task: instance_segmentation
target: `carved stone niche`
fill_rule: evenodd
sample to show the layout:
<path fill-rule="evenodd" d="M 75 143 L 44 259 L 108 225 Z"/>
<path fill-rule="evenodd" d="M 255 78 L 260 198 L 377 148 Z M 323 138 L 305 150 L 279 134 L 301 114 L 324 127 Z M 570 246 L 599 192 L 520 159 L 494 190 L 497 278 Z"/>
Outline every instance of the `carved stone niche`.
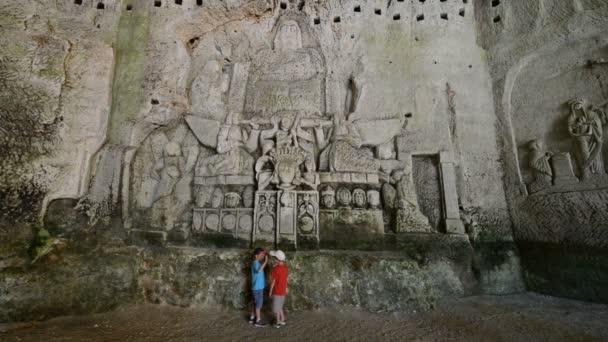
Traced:
<path fill-rule="evenodd" d="M 317 191 L 269 190 L 271 191 L 260 191 L 256 193 L 253 240 L 256 245 L 269 246 L 277 246 L 282 249 L 288 250 L 303 249 L 319 249 L 319 203 Z"/>

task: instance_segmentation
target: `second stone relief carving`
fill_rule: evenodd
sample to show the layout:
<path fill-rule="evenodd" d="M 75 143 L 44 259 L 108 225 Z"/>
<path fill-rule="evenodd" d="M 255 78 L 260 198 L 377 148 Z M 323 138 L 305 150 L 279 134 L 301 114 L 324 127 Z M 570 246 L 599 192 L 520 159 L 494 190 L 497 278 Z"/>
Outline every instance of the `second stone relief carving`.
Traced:
<path fill-rule="evenodd" d="M 566 102 L 568 111 L 562 124 L 566 127 L 571 147 L 570 151 L 548 151 L 542 139 L 534 139 L 527 144 L 528 156 L 527 170 L 531 171 L 532 177 L 527 185 L 527 189 L 530 194 L 539 195 L 553 193 L 592 190 L 608 186 L 608 177 L 603 156 L 605 148 L 603 142 L 604 127 L 608 122 L 607 109 L 608 103 L 597 106 L 589 103 L 583 99 L 573 99 Z"/>

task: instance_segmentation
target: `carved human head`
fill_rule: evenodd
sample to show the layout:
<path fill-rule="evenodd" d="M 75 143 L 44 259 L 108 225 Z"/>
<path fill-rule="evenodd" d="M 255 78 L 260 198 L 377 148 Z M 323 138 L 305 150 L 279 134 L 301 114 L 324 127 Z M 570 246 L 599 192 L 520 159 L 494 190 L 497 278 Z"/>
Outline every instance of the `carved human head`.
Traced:
<path fill-rule="evenodd" d="M 336 194 L 338 205 L 346 207 L 350 205 L 352 199 L 350 191 L 346 188 L 343 187 L 338 189 Z"/>
<path fill-rule="evenodd" d="M 196 206 L 201 208 L 206 206 L 209 202 L 211 198 L 212 190 L 212 188 L 206 187 L 200 187 L 197 193 L 195 203 L 196 201 Z"/>
<path fill-rule="evenodd" d="M 294 50 L 302 48 L 302 36 L 300 28 L 297 22 L 293 20 L 288 20 L 281 23 L 276 32 L 276 35 L 274 39 L 274 50 Z"/>
<path fill-rule="evenodd" d="M 543 144 L 542 140 L 538 139 L 534 139 L 529 142 L 529 149 L 532 150 L 540 150 L 543 148 Z"/>
<path fill-rule="evenodd" d="M 356 188 L 358 189 L 353 190 L 353 196 L 352 194 L 354 205 L 355 207 L 362 208 L 366 206 L 366 194 L 364 190 L 362 189 Z"/>
<path fill-rule="evenodd" d="M 322 190 L 321 195 L 322 199 L 322 203 L 324 207 L 330 209 L 334 207 L 336 203 L 335 202 L 335 192 L 333 188 L 331 186 L 327 186 Z"/>
<path fill-rule="evenodd" d="M 370 190 L 368 191 L 367 192 L 367 201 L 370 207 L 370 208 L 375 209 L 379 208 L 380 204 L 380 195 L 379 191 L 375 190 Z"/>
<path fill-rule="evenodd" d="M 573 99 L 568 102 L 573 109 L 575 110 L 579 110 L 583 109 L 584 105 L 584 100 L 580 99 Z"/>
<path fill-rule="evenodd" d="M 281 130 L 288 130 L 291 128 L 292 122 L 291 118 L 289 116 L 285 115 L 280 120 L 279 126 Z"/>
<path fill-rule="evenodd" d="M 181 148 L 179 144 L 175 142 L 171 141 L 172 142 L 168 142 L 165 146 L 165 154 L 168 156 L 172 156 L 172 157 L 181 155 Z"/>
<path fill-rule="evenodd" d="M 393 182 L 400 182 L 404 175 L 404 171 L 402 170 L 394 170 L 391 175 Z"/>
<path fill-rule="evenodd" d="M 230 79 L 230 75 L 227 68 L 223 67 L 219 61 L 211 59 L 207 62 L 203 68 L 201 75 L 206 81 L 211 88 L 219 90 L 222 92 L 224 92 L 228 90 Z"/>
<path fill-rule="evenodd" d="M 254 188 L 252 185 L 248 185 L 243 191 L 242 196 L 243 205 L 245 208 L 249 208 L 253 207 L 254 203 Z"/>
<path fill-rule="evenodd" d="M 220 208 L 222 207 L 224 199 L 224 195 L 221 189 L 216 187 L 213 191 L 211 198 L 211 207 L 215 209 Z"/>
<path fill-rule="evenodd" d="M 238 193 L 234 192 L 229 192 L 225 194 L 225 203 L 227 208 L 235 208 L 239 205 L 241 197 Z"/>
<path fill-rule="evenodd" d="M 377 154 L 379 159 L 386 160 L 391 159 L 395 159 L 396 155 L 395 150 L 394 152 L 394 147 L 393 143 L 386 143 L 388 144 L 383 144 L 376 147 Z"/>

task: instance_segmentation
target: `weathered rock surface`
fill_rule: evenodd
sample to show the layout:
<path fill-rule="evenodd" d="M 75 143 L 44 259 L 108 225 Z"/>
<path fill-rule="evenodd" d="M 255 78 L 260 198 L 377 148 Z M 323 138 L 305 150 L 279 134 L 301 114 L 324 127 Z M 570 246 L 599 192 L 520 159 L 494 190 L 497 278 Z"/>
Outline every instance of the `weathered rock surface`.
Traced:
<path fill-rule="evenodd" d="M 494 6 L 489 2 L 481 2 L 477 9 L 479 32 L 478 42 L 488 50 L 488 61 L 495 91 L 496 114 L 499 124 L 498 136 L 504 157 L 504 184 L 513 224 L 514 237 L 518 243 L 529 289 L 545 293 L 588 300 L 606 301 L 606 255 L 608 243 L 606 211 L 606 177 L 604 164 L 607 150 L 601 139 L 606 119 L 592 120 L 605 114 L 605 104 L 608 100 L 606 56 L 608 17 L 608 4 L 604 1 L 576 1 L 560 0 L 549 3 L 545 1 L 515 1 Z M 576 120 L 584 111 L 588 122 L 595 122 L 596 135 L 591 134 L 584 138 L 576 138 Z M 582 100 L 582 107 L 573 106 L 572 100 Z"/>
<path fill-rule="evenodd" d="M 104 311 L 125 303 L 163 303 L 182 306 L 198 305 L 212 307 L 246 308 L 250 301 L 249 281 L 251 256 L 248 251 L 188 248 L 182 247 L 124 247 L 104 248 L 100 247 L 88 252 L 64 251 L 44 259 L 41 264 L 32 266 L 24 264 L 3 268 L 0 277 L 1 301 L 0 320 L 5 321 L 37 320 L 62 315 Z M 481 292 L 474 271 L 476 267 L 473 252 L 464 239 L 447 239 L 437 241 L 421 238 L 408 241 L 401 252 L 366 252 L 332 251 L 287 253 L 290 273 L 288 306 L 292 310 L 349 307 L 372 311 L 427 310 L 442 298 L 457 298 Z"/>
<path fill-rule="evenodd" d="M 429 308 L 435 298 L 481 292 L 501 294 L 523 290 L 522 264 L 529 289 L 592 300 L 605 300 L 607 173 L 608 152 L 603 137 L 608 120 L 608 5 L 604 0 L 428 1 L 255 1 L 39 0 L 24 2 L 0 1 L 0 264 L 3 293 L 7 293 L 3 321 L 109 309 L 123 302 L 140 301 L 243 307 L 246 296 L 246 252 L 225 247 L 277 246 L 293 251 L 293 308 L 348 305 L 374 310 L 398 310 L 408 307 Z M 48 246 L 45 265 L 25 266 L 39 256 L 41 231 Z M 98 255 L 81 249 L 90 238 L 100 239 Z M 53 250 L 66 239 L 73 250 L 62 257 Z M 44 299 L 42 291 L 53 282 L 57 290 Z M 129 249 L 122 242 L 155 245 Z"/>

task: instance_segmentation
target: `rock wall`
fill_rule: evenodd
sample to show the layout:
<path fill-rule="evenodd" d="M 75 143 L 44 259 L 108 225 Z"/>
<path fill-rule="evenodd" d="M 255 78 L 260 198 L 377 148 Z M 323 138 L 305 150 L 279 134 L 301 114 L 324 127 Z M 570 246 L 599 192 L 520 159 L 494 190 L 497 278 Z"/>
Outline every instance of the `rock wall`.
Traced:
<path fill-rule="evenodd" d="M 523 290 L 518 252 L 513 241 L 512 225 L 527 222 L 516 203 L 523 180 L 513 181 L 513 166 L 521 163 L 516 150 L 507 146 L 513 131 L 506 123 L 499 89 L 514 51 L 499 47 L 507 36 L 496 29 L 510 20 L 500 7 L 477 1 L 327 1 L 65 0 L 38 0 L 25 3 L 0 2 L 1 47 L 0 72 L 0 114 L 9 119 L 2 122 L 0 201 L 1 267 L 5 284 L 24 283 L 39 275 L 42 282 L 29 284 L 37 294 L 48 279 L 63 279 L 74 270 L 88 274 L 96 267 L 89 254 L 77 248 L 70 260 L 50 268 L 29 266 L 53 258 L 64 245 L 77 246 L 90 237 L 98 240 L 91 249 L 117 245 L 117 267 L 80 279 L 91 290 L 105 273 L 116 298 L 101 306 L 81 292 L 35 305 L 16 296 L 7 302 L 5 320 L 50 316 L 54 305 L 58 314 L 107 309 L 124 302 L 142 300 L 186 305 L 205 302 L 241 307 L 244 296 L 217 279 L 243 285 L 243 274 L 224 274 L 213 267 L 218 258 L 230 260 L 225 266 L 236 266 L 239 253 L 220 250 L 227 247 L 248 248 L 255 244 L 292 250 L 315 250 L 294 258 L 295 275 L 318 269 L 338 276 L 326 298 L 315 296 L 308 287 L 298 288 L 293 308 L 354 304 L 371 310 L 399 310 L 409 306 L 431 307 L 430 297 L 462 296 L 475 292 L 502 294 Z M 529 95 L 538 85 L 532 77 L 521 81 L 522 106 L 533 102 Z M 154 251 L 123 252 L 124 244 L 156 244 Z M 350 250 L 376 251 L 361 262 Z M 377 302 L 371 299 L 373 288 L 386 288 Z M 152 264 L 146 277 L 134 275 L 134 262 L 139 272 Z M 526 132 L 536 127 L 523 119 L 520 128 Z M 196 282 L 207 276 L 216 277 L 212 285 Z M 419 255 L 399 256 L 417 248 L 425 250 Z M 82 307 L 64 303 L 83 297 Z M 196 251 L 201 247 L 216 247 L 218 252 Z M 505 22 L 493 20 L 488 13 L 502 16 Z M 446 243 L 451 254 L 443 265 Z M 599 102 L 601 90 L 588 99 Z M 418 264 L 438 258 L 440 264 Z M 603 13 L 597 3 L 591 13 Z M 541 62 L 534 69 L 551 69 Z M 600 58 L 600 48 L 590 58 Z M 536 104 L 530 110 L 547 108 Z"/>
<path fill-rule="evenodd" d="M 236 309 L 247 309 L 252 299 L 249 284 L 251 255 L 248 251 L 224 249 L 129 247 L 105 244 L 88 251 L 90 241 L 80 240 L 53 254 L 52 258 L 33 266 L 23 265 L 4 269 L 0 276 L 0 321 L 17 321 L 45 319 L 59 315 L 69 315 L 105 311 L 127 303 L 159 303 L 184 306 L 226 307 Z M 290 310 L 349 307 L 372 311 L 405 311 L 430 309 L 440 298 L 468 296 L 480 291 L 473 271 L 478 267 L 467 239 L 434 239 L 420 237 L 403 241 L 403 250 L 396 252 L 357 252 L 333 251 L 287 253 L 290 276 L 287 306 Z"/>
<path fill-rule="evenodd" d="M 606 301 L 606 261 L 608 237 L 606 233 L 606 179 L 604 162 L 607 151 L 602 138 L 606 121 L 605 112 L 608 99 L 608 66 L 606 62 L 608 47 L 606 37 L 608 6 L 605 1 L 494 1 L 481 4 L 476 9 L 480 45 L 487 49 L 497 111 L 499 144 L 503 150 L 504 182 L 514 227 L 514 235 L 520 247 L 528 288 L 550 294 L 596 301 Z M 586 125 L 581 132 L 576 122 Z"/>

